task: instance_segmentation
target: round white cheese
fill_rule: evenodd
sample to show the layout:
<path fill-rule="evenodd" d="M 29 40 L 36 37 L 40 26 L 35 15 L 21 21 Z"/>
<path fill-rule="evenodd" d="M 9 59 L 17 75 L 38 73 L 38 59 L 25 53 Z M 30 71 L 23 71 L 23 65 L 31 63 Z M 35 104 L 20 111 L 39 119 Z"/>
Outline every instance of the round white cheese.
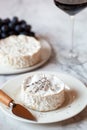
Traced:
<path fill-rule="evenodd" d="M 0 40 L 0 64 L 6 65 L 10 65 L 15 68 L 22 68 L 32 66 L 38 63 L 41 59 L 41 46 L 40 42 L 33 37 L 31 37 L 23 35 L 17 35 L 19 36 L 12 35 L 14 36 L 10 36 L 7 38 Z"/>
<path fill-rule="evenodd" d="M 48 111 L 56 109 L 61 106 L 64 101 L 65 97 L 64 94 L 65 96 L 65 85 L 58 77 L 54 75 L 44 74 L 40 73 L 42 74 L 36 74 L 29 77 L 26 77 L 21 86 L 21 98 L 25 106 L 32 109 L 40 111 Z"/>

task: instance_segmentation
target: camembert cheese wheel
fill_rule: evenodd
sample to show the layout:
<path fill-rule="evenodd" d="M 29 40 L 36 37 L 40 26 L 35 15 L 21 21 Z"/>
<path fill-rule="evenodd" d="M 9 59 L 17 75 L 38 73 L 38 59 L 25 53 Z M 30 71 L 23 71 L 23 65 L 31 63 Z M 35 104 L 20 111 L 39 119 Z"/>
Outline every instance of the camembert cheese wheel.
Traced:
<path fill-rule="evenodd" d="M 63 104 L 65 97 L 65 85 L 57 76 L 53 75 L 40 73 L 41 74 L 35 74 L 31 76 L 25 78 L 21 86 L 21 99 L 23 103 L 25 106 L 34 110 L 41 111 L 49 111 L 54 110 L 61 106 Z"/>
<path fill-rule="evenodd" d="M 32 66 L 40 62 L 41 58 L 41 46 L 40 42 L 33 37 L 31 37 L 23 35 L 17 35 L 19 36 L 12 35 L 14 36 L 10 36 L 4 39 L 0 40 L 0 64 L 9 66 L 9 65 L 15 68 L 23 68 L 27 67 Z"/>

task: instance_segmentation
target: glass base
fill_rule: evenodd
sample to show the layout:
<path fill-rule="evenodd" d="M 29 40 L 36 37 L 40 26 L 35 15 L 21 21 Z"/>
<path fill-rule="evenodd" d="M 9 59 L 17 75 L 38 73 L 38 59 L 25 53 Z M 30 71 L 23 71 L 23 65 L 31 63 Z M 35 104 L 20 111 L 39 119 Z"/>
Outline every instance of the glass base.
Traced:
<path fill-rule="evenodd" d="M 71 52 L 66 52 L 61 55 L 59 59 L 61 63 L 61 64 L 70 66 L 77 65 L 81 65 L 87 62 L 87 59 L 83 60 L 85 61 L 80 60 L 79 55 L 78 53 L 70 51 Z"/>
<path fill-rule="evenodd" d="M 77 58 L 78 56 L 79 55 L 71 50 L 69 53 L 69 58 Z"/>

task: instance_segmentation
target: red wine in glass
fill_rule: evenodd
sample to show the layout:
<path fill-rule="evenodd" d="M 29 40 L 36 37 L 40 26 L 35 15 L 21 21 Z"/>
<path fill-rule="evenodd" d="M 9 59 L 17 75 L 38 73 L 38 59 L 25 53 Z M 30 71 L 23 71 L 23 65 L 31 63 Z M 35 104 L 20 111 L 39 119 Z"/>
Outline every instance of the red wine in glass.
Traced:
<path fill-rule="evenodd" d="M 86 7 L 87 7 L 87 0 L 54 0 L 56 6 L 58 7 L 70 15 L 74 15 Z"/>

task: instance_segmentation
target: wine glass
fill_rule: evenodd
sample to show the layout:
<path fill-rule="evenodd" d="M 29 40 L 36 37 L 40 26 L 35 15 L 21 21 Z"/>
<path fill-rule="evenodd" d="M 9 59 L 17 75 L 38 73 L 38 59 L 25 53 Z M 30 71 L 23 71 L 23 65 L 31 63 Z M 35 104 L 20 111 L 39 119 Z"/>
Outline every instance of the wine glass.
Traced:
<path fill-rule="evenodd" d="M 71 48 L 68 55 L 64 58 L 67 58 L 69 60 L 69 64 L 71 62 L 72 63 L 81 64 L 81 63 L 78 59 L 78 55 L 74 50 L 74 27 L 75 19 L 75 15 L 78 13 L 87 6 L 87 0 L 54 0 L 55 5 L 61 9 L 62 10 L 69 15 L 72 23 L 72 32 L 71 37 L 72 35 L 71 42 Z M 77 60 L 79 61 L 74 61 Z"/>

